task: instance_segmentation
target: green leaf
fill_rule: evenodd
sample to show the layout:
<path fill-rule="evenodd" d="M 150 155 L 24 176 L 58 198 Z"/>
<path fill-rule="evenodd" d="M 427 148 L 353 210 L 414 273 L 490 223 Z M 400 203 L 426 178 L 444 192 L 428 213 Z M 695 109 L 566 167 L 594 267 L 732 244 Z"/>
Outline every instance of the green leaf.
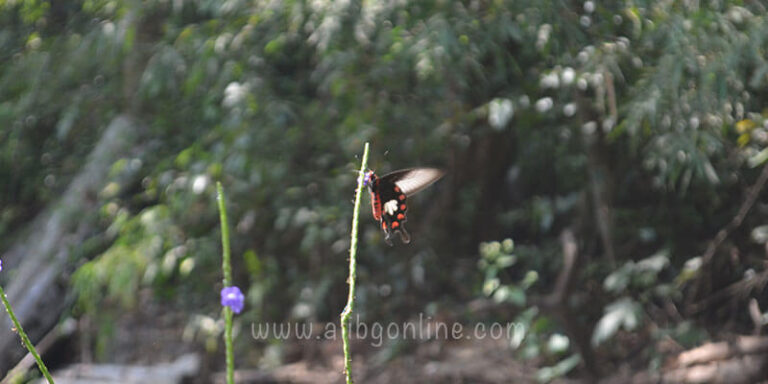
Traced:
<path fill-rule="evenodd" d="M 502 250 L 504 253 L 511 254 L 514 249 L 514 242 L 512 239 L 508 238 L 502 242 Z"/>
<path fill-rule="evenodd" d="M 539 277 L 539 275 L 537 271 L 536 271 L 530 270 L 532 271 L 528 271 L 520 284 L 524 290 L 529 288 L 538 281 Z"/>
<path fill-rule="evenodd" d="M 637 263 L 637 268 L 642 271 L 648 271 L 656 273 L 660 272 L 664 268 L 669 265 L 669 252 L 666 250 L 657 253 L 649 257 L 642 260 Z"/>
<path fill-rule="evenodd" d="M 606 277 L 603 284 L 605 290 L 610 292 L 617 293 L 623 292 L 629 284 L 632 273 L 634 269 L 634 263 L 630 261 L 623 265 L 623 266 Z"/>
<path fill-rule="evenodd" d="M 486 280 L 483 286 L 483 293 L 487 296 L 489 296 L 493 294 L 496 290 L 499 287 L 500 283 L 498 278 L 494 278 Z"/>
<path fill-rule="evenodd" d="M 675 280 L 675 281 L 679 286 L 689 281 L 697 276 L 700 269 L 702 265 L 702 258 L 699 256 L 690 259 L 685 262 L 683 269 L 678 275 Z"/>
<path fill-rule="evenodd" d="M 638 327 L 641 321 L 642 311 L 642 307 L 636 302 L 629 298 L 622 298 L 606 307 L 605 313 L 598 323 L 592 337 L 592 343 L 595 347 L 615 335 L 618 330 L 622 328 L 628 331 L 632 331 Z"/>
<path fill-rule="evenodd" d="M 763 225 L 754 228 L 751 232 L 750 235 L 752 241 L 759 244 L 765 244 L 768 240 L 768 225 Z"/>
<path fill-rule="evenodd" d="M 549 382 L 557 378 L 565 375 L 576 367 L 581 361 L 580 355 L 574 354 L 567 358 L 550 367 L 546 367 L 539 369 L 536 375 L 537 381 L 544 383 Z"/>
<path fill-rule="evenodd" d="M 547 348 L 549 352 L 555 354 L 559 354 L 567 351 L 570 345 L 570 339 L 566 336 L 562 334 L 556 333 L 550 336 L 547 344 Z"/>
<path fill-rule="evenodd" d="M 767 159 L 768 161 L 768 147 L 767 147 L 748 159 L 747 162 L 749 167 L 754 168 L 761 165 L 766 162 Z"/>
<path fill-rule="evenodd" d="M 526 302 L 526 295 L 524 290 L 518 287 L 511 287 L 509 290 L 508 300 L 514 304 L 521 307 L 525 306 Z"/>
<path fill-rule="evenodd" d="M 499 269 L 503 269 L 511 266 L 515 264 L 517 260 L 516 256 L 510 255 L 504 255 L 499 257 L 498 258 L 496 262 L 496 263 Z"/>

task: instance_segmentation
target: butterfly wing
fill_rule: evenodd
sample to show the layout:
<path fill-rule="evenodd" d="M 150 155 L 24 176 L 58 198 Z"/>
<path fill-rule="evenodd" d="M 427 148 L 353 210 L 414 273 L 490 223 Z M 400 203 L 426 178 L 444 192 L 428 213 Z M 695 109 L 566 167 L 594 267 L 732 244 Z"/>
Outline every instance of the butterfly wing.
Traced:
<path fill-rule="evenodd" d="M 382 227 L 386 235 L 385 240 L 391 245 L 389 238 L 392 232 L 398 232 L 403 243 L 410 243 L 410 237 L 403 224 L 407 220 L 406 216 L 407 206 L 407 196 L 417 193 L 441 178 L 445 172 L 434 168 L 411 168 L 390 173 L 380 178 L 377 184 L 377 198 Z"/>
<path fill-rule="evenodd" d="M 424 189 L 441 178 L 444 175 L 444 171 L 434 168 L 427 168 L 419 167 L 395 171 L 382 177 L 382 180 L 386 180 L 394 183 L 405 195 L 410 196 Z"/>

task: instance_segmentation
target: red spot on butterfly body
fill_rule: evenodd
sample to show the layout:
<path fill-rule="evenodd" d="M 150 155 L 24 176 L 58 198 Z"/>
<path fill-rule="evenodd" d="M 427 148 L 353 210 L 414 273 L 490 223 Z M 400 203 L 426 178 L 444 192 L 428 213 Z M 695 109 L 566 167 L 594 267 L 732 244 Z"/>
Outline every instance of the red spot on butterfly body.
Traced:
<path fill-rule="evenodd" d="M 373 215 L 376 220 L 379 221 L 381 220 L 381 202 L 378 195 L 371 193 L 371 202 Z"/>

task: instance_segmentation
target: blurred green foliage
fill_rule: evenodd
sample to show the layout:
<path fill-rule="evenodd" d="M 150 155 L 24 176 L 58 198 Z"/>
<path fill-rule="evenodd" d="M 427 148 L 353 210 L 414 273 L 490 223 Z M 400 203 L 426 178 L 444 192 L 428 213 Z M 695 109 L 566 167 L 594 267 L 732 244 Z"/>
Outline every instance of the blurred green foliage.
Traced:
<path fill-rule="evenodd" d="M 363 319 L 407 318 L 431 302 L 462 301 L 484 294 L 522 308 L 517 317 L 531 328 L 526 343 L 540 349 L 561 332 L 556 324 L 537 315 L 527 298 L 549 290 L 561 265 L 557 236 L 564 227 L 574 227 L 584 259 L 576 283 L 596 304 L 578 313 L 582 321 L 598 324 L 593 340 L 602 346 L 620 331 L 642 330 L 651 318 L 673 334 L 692 335 L 690 323 L 661 313 L 657 308 L 682 302 L 697 274 L 696 259 L 714 233 L 736 215 L 745 189 L 768 157 L 765 113 L 768 66 L 763 47 L 768 35 L 765 6 L 756 2 L 592 2 L 493 1 L 359 2 L 137 1 L 91 0 L 66 2 L 0 0 L 0 249 L 6 249 L 29 221 L 64 190 L 111 119 L 129 113 L 148 126 L 138 156 L 117 161 L 97 198 L 108 250 L 79 261 L 73 280 L 83 312 L 130 307 L 140 286 L 150 288 L 160 297 L 193 314 L 217 311 L 219 247 L 213 184 L 220 179 L 230 192 L 235 284 L 247 288 L 246 321 L 286 319 L 332 321 L 342 308 L 356 158 L 364 141 L 372 142 L 374 168 L 381 171 L 428 164 L 448 169 L 448 177 L 412 200 L 409 224 L 416 240 L 409 246 L 385 247 L 378 227 L 371 221 L 361 227 L 358 306 Z M 750 230 L 765 221 L 766 209 L 760 203 L 732 240 L 742 253 L 737 263 L 727 263 L 711 290 L 741 279 L 748 271 L 763 270 L 761 245 L 748 242 Z M 577 355 L 558 352 L 559 364 L 542 373 L 545 379 L 566 373 L 578 363 Z M 601 207 L 608 207 L 613 251 L 609 252 L 601 225 Z M 715 324 L 737 316 L 721 312 L 708 312 Z M 518 244 L 513 255 L 510 244 L 489 242 L 512 236 Z"/>

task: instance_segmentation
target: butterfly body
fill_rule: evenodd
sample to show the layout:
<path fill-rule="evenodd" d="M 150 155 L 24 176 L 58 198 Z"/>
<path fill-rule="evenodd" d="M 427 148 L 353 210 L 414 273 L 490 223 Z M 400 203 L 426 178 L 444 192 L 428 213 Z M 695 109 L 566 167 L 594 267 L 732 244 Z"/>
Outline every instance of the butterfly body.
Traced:
<path fill-rule="evenodd" d="M 368 187 L 370 192 L 372 209 L 374 219 L 380 222 L 381 227 L 385 234 L 385 241 L 391 245 L 390 238 L 393 232 L 398 233 L 403 243 L 410 243 L 410 237 L 403 223 L 407 221 L 406 212 L 408 208 L 407 197 L 420 191 L 435 182 L 443 176 L 443 171 L 433 168 L 412 168 L 396 171 L 378 178 L 373 171 L 369 171 L 365 174 L 364 185 Z"/>

